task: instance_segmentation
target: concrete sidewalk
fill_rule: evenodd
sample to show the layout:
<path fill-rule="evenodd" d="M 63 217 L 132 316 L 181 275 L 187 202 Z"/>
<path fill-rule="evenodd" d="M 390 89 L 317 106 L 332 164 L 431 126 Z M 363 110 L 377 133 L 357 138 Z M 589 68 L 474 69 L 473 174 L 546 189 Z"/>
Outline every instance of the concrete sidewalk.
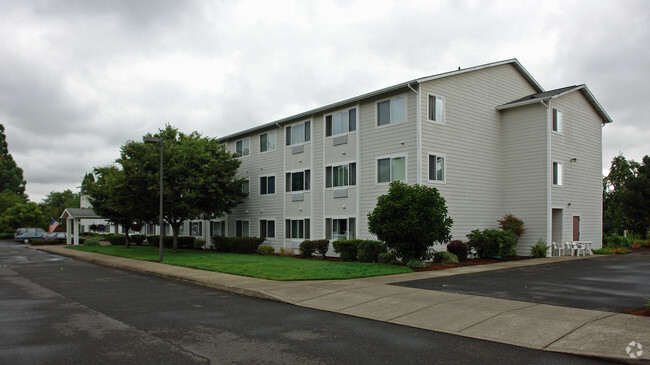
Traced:
<path fill-rule="evenodd" d="M 627 353 L 631 353 L 642 362 L 650 361 L 650 318 L 610 312 L 588 310 L 485 297 L 395 286 L 390 283 L 541 264 L 579 259 L 574 257 L 559 257 L 506 262 L 488 265 L 462 267 L 444 270 L 349 280 L 297 281 L 273 281 L 186 268 L 67 249 L 63 246 L 39 246 L 33 248 L 95 263 L 153 275 L 244 295 L 273 300 L 301 306 L 429 330 L 537 349 L 601 357 L 623 361 L 636 361 Z M 642 344 L 647 348 L 639 349 L 635 344 Z"/>

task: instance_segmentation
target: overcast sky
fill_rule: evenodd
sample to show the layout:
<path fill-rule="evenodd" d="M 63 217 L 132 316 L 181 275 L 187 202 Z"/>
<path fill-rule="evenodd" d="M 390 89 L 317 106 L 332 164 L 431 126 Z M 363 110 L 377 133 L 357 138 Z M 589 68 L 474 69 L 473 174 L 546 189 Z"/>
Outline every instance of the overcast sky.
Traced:
<path fill-rule="evenodd" d="M 50 191 L 77 190 L 83 175 L 94 167 L 109 164 L 118 157 L 120 145 L 162 128 L 167 122 L 185 132 L 198 131 L 208 136 L 218 137 L 415 78 L 516 57 L 545 90 L 585 83 L 615 122 L 603 129 L 603 168 L 607 170 L 613 157 L 619 153 L 637 161 L 650 152 L 650 91 L 650 0 L 551 1 L 407 1 L 310 1 L 306 0 L 288 1 L 100 1 L 84 0 L 30 1 L 0 0 L 0 124 L 4 124 L 11 154 L 24 172 L 30 199 L 39 203 Z"/>

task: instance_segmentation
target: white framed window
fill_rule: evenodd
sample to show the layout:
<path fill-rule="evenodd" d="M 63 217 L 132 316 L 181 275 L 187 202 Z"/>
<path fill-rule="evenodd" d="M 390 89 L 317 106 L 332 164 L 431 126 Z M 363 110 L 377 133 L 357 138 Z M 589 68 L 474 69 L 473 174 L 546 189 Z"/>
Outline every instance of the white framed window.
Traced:
<path fill-rule="evenodd" d="M 310 121 L 306 121 L 300 123 L 289 126 L 286 127 L 286 146 L 298 144 L 310 141 Z"/>
<path fill-rule="evenodd" d="M 274 238 L 275 236 L 275 221 L 273 220 L 269 220 L 261 219 L 260 222 L 260 238 Z"/>
<path fill-rule="evenodd" d="M 356 163 L 353 162 L 348 164 L 329 166 L 326 167 L 325 182 L 326 188 L 348 186 L 352 186 L 356 185 Z"/>
<path fill-rule="evenodd" d="M 356 239 L 356 218 L 351 217 L 349 218 L 326 218 L 325 230 L 326 234 L 326 239 L 332 240 L 347 239 Z"/>
<path fill-rule="evenodd" d="M 264 176 L 260 177 L 260 195 L 264 195 L 275 194 L 275 176 Z"/>
<path fill-rule="evenodd" d="M 291 172 L 287 172 L 285 177 L 286 187 L 285 192 L 306 191 L 310 190 L 310 170 L 305 170 L 303 171 Z"/>
<path fill-rule="evenodd" d="M 445 122 L 445 103 L 444 98 L 432 94 L 428 94 L 428 120 L 435 123 L 444 124 Z"/>
<path fill-rule="evenodd" d="M 243 193 L 248 195 L 250 191 L 250 184 L 248 179 L 247 179 L 242 182 L 242 191 Z"/>
<path fill-rule="evenodd" d="M 563 166 L 561 163 L 557 162 L 553 162 L 552 165 L 552 184 L 556 186 L 562 186 L 563 184 Z"/>
<path fill-rule="evenodd" d="M 202 221 L 196 221 L 194 222 L 190 222 L 190 235 L 195 237 L 199 237 L 203 235 Z"/>
<path fill-rule="evenodd" d="M 249 237 L 250 232 L 249 231 L 249 221 L 241 220 L 236 220 L 236 228 L 235 232 L 236 237 Z"/>
<path fill-rule="evenodd" d="M 563 121 L 563 115 L 562 111 L 556 108 L 553 108 L 553 114 L 552 119 L 553 117 L 552 125 L 552 129 L 553 131 L 558 133 L 562 133 Z"/>
<path fill-rule="evenodd" d="M 225 221 L 211 221 L 210 224 L 210 237 L 215 236 L 225 236 Z"/>
<path fill-rule="evenodd" d="M 391 99 L 381 101 L 377 103 L 376 114 L 376 125 L 381 126 L 404 122 L 406 121 L 406 96 L 402 95 Z"/>
<path fill-rule="evenodd" d="M 248 138 L 237 141 L 236 142 L 236 156 L 239 157 L 248 156 L 250 152 L 250 140 L 251 139 Z"/>
<path fill-rule="evenodd" d="M 356 130 L 356 107 L 348 110 L 328 115 L 325 117 L 326 137 L 347 133 Z"/>
<path fill-rule="evenodd" d="M 288 239 L 310 239 L 310 219 L 285 219 L 285 237 Z"/>
<path fill-rule="evenodd" d="M 406 156 L 398 156 L 396 157 L 391 157 L 381 158 L 377 160 L 377 183 L 388 183 L 394 181 L 406 181 Z"/>
<path fill-rule="evenodd" d="M 260 153 L 271 151 L 275 150 L 276 139 L 275 138 L 275 131 L 270 131 L 260 135 Z"/>
<path fill-rule="evenodd" d="M 429 158 L 428 180 L 438 182 L 446 182 L 446 159 L 445 155 L 438 154 L 434 154 L 430 153 Z"/>

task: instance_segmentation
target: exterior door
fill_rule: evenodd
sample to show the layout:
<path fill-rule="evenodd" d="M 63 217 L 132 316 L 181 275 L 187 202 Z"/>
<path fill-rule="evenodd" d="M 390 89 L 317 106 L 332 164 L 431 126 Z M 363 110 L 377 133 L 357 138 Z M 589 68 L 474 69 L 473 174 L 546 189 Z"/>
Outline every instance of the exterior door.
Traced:
<path fill-rule="evenodd" d="M 573 241 L 579 241 L 580 239 L 580 216 L 573 216 Z"/>

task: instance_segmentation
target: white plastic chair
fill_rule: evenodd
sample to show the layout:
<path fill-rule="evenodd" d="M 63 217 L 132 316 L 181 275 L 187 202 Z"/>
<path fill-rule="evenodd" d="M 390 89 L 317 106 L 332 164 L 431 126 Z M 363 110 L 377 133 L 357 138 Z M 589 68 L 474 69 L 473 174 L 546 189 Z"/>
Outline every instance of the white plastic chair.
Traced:
<path fill-rule="evenodd" d="M 574 256 L 575 254 L 575 250 L 573 245 L 572 242 L 566 241 L 568 242 L 565 242 L 566 255 L 569 255 L 569 252 L 571 256 Z"/>
<path fill-rule="evenodd" d="M 580 244 L 584 256 L 589 255 L 593 255 L 592 246 L 592 242 L 590 241 L 581 241 L 577 242 Z"/>
<path fill-rule="evenodd" d="M 559 246 L 556 242 L 552 242 L 553 251 L 558 255 L 556 256 L 561 256 L 565 255 L 565 249 L 564 245 L 560 244 Z"/>
<path fill-rule="evenodd" d="M 573 241 L 572 244 L 576 253 L 576 256 L 580 256 L 582 253 L 582 256 L 585 256 L 585 246 L 587 245 L 582 245 L 584 244 L 578 241 Z"/>

